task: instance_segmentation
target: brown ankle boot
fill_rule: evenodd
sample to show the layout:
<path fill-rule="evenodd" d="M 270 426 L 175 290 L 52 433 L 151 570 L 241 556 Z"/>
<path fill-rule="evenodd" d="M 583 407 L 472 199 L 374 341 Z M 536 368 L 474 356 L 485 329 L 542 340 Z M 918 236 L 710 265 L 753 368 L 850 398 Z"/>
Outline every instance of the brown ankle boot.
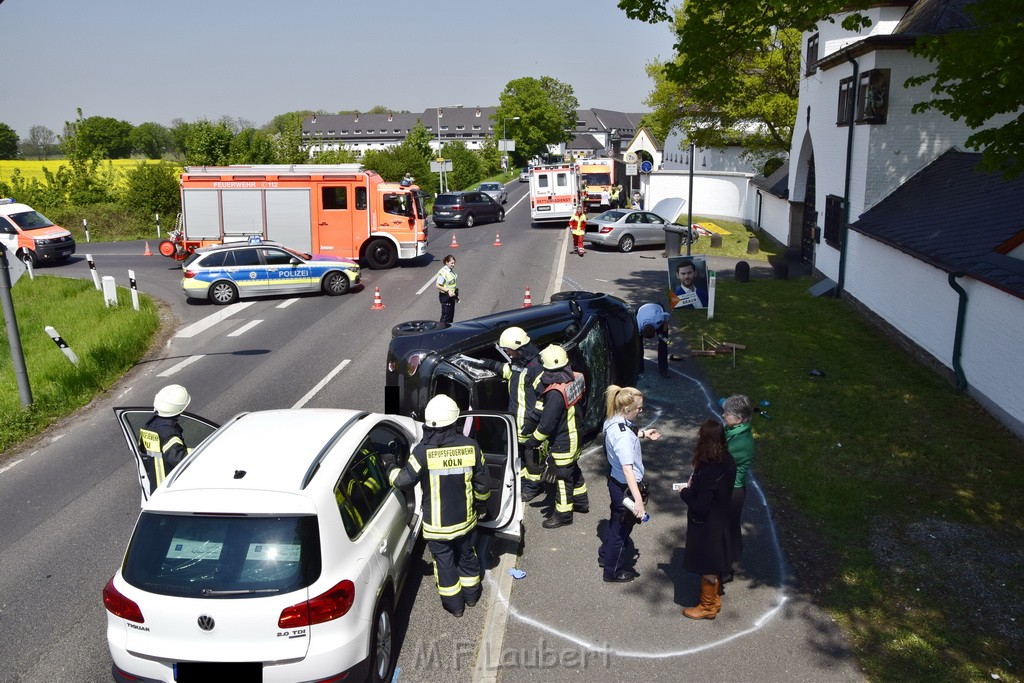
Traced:
<path fill-rule="evenodd" d="M 715 619 L 721 607 L 721 601 L 717 594 L 718 588 L 718 580 L 711 582 L 702 579 L 700 600 L 697 606 L 682 609 L 682 614 L 687 617 L 693 619 Z"/>

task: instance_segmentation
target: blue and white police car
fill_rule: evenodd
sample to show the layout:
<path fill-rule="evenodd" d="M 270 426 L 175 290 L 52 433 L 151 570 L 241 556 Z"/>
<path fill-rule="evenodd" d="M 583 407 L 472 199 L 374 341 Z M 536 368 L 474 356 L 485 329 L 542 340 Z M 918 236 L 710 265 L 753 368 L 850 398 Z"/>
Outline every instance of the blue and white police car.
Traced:
<path fill-rule="evenodd" d="M 287 248 L 279 244 L 252 239 L 248 241 L 198 248 L 183 264 L 182 288 L 186 298 L 207 298 L 216 305 L 231 304 L 240 298 L 321 291 L 332 296 L 343 295 L 360 282 L 360 267 L 355 261 L 345 258 L 304 253 Z"/>

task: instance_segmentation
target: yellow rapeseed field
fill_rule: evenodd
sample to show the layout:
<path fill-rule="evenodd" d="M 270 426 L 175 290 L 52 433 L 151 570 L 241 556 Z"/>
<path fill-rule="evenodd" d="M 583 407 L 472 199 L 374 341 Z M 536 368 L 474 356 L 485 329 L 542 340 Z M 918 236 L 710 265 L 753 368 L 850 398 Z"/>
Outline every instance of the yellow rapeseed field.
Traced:
<path fill-rule="evenodd" d="M 15 168 L 20 169 L 22 176 L 28 179 L 38 178 L 42 183 L 45 179 L 43 171 L 44 166 L 54 173 L 62 165 L 69 165 L 65 159 L 52 159 L 43 161 L 35 160 L 20 160 L 0 160 L 0 181 L 9 182 Z M 118 173 L 122 175 L 125 170 L 133 168 L 142 160 L 138 159 L 117 159 L 109 162 Z M 148 163 L 158 163 L 155 161 L 144 160 Z"/>

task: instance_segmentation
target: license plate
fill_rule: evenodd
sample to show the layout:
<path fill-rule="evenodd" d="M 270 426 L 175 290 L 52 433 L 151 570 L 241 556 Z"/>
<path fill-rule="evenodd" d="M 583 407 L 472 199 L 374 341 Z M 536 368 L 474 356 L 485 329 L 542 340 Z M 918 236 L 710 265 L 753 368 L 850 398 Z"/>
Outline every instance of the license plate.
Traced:
<path fill-rule="evenodd" d="M 70 250 L 63 250 L 58 253 L 58 256 L 61 257 L 68 256 L 74 253 Z"/>
<path fill-rule="evenodd" d="M 435 213 L 437 214 L 435 215 L 444 216 L 449 216 L 450 214 L 450 212 L 444 211 L 439 211 Z"/>
<path fill-rule="evenodd" d="M 258 683 L 262 681 L 262 663 L 258 662 L 179 662 L 174 665 L 174 674 L 176 683 L 186 683 L 207 682 L 213 680 L 230 680 L 234 683 Z"/>

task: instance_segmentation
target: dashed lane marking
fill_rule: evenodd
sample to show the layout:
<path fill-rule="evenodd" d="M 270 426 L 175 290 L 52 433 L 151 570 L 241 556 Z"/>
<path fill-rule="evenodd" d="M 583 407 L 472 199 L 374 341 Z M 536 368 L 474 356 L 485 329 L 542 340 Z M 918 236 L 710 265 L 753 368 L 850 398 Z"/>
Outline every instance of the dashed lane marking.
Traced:
<path fill-rule="evenodd" d="M 157 377 L 169 377 L 175 374 L 181 370 L 204 357 L 205 357 L 205 353 L 188 357 L 170 368 L 158 374 Z"/>

